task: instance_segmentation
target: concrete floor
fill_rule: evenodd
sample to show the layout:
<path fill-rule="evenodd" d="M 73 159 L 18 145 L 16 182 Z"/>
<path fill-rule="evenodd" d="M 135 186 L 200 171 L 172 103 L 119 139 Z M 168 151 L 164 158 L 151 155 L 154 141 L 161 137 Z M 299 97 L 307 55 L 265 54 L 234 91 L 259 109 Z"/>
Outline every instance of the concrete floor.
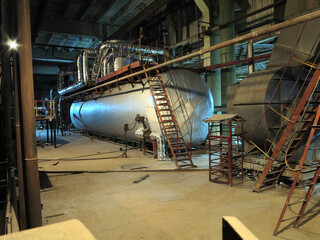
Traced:
<path fill-rule="evenodd" d="M 232 187 L 213 183 L 208 181 L 208 172 L 203 170 L 208 164 L 206 155 L 195 156 L 195 163 L 200 166 L 196 171 L 186 172 L 174 171 L 176 165 L 171 161 L 156 161 L 151 155 L 143 156 L 139 150 L 128 150 L 128 158 L 121 158 L 120 145 L 91 139 L 83 136 L 72 135 L 70 136 L 58 137 L 59 141 L 58 148 L 54 149 L 50 146 L 38 147 L 39 169 L 48 173 L 41 173 L 41 197 L 43 205 L 43 224 L 50 224 L 74 218 L 81 220 L 97 239 L 222 239 L 222 216 L 235 216 L 241 221 L 260 239 L 320 239 L 319 218 L 318 213 L 320 207 L 318 196 L 314 196 L 309 204 L 307 214 L 299 229 L 287 228 L 275 238 L 272 233 L 287 195 L 288 189 L 280 186 L 275 189 L 260 193 L 252 193 L 253 182 L 248 180 L 241 184 Z M 151 177 L 134 185 L 133 181 L 147 174 Z M 143 167 L 144 172 L 131 172 L 129 168 Z M 93 171 L 79 174 L 62 173 L 65 171 Z M 297 212 L 296 208 L 288 210 L 290 218 L 292 212 Z M 290 221 L 283 223 L 281 228 L 285 227 Z M 167 170 L 162 172 L 157 170 Z"/>

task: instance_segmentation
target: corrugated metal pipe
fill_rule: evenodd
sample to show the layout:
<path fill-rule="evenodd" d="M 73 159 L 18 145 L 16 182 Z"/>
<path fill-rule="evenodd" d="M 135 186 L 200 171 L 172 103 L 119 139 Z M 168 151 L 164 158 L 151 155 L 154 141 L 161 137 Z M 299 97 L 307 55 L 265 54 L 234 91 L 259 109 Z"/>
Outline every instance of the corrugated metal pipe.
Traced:
<path fill-rule="evenodd" d="M 89 85 L 90 81 L 88 71 L 88 58 L 94 56 L 95 56 L 97 51 L 92 49 L 87 49 L 78 55 L 77 60 L 77 80 L 74 84 L 63 89 L 62 88 L 62 79 L 64 75 L 74 75 L 74 72 L 72 71 L 63 70 L 59 72 L 58 77 L 58 92 L 60 95 L 64 95 L 68 93 L 73 92 Z"/>

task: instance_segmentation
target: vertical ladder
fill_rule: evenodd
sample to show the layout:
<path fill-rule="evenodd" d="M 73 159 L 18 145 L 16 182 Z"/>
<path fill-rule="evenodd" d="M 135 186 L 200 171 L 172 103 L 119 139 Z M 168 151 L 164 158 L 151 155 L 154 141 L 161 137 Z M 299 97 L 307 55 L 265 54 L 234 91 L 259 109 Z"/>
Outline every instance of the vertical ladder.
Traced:
<path fill-rule="evenodd" d="M 303 201 L 298 201 L 290 204 L 290 201 L 294 191 L 296 185 L 303 168 L 313 136 L 314 136 L 315 130 L 319 129 L 320 127 L 318 124 L 320 115 L 320 104 L 318 104 L 317 109 L 316 115 L 314 119 L 312 127 L 306 144 L 299 165 L 299 167 L 296 173 L 286 201 L 283 208 L 273 234 L 274 235 L 276 235 L 280 226 L 283 221 L 285 221 L 296 218 L 295 227 L 298 225 L 300 220 L 304 213 L 306 207 L 310 199 L 313 190 L 318 178 L 320 171 L 320 167 L 318 166 L 312 181 L 309 187 L 309 189 Z M 296 216 L 285 219 L 283 219 L 286 212 L 288 206 L 290 206 L 301 203 L 302 203 L 301 209 L 298 215 Z"/>
<path fill-rule="evenodd" d="M 187 167 L 196 167 L 192 161 L 190 152 L 188 150 L 175 115 L 168 96 L 165 86 L 161 77 L 158 70 L 150 77 L 146 71 L 145 75 L 155 104 L 157 114 L 170 149 L 172 155 L 174 159 L 175 163 L 178 168 Z"/>
<path fill-rule="evenodd" d="M 297 124 L 301 113 L 306 109 L 306 105 L 310 97 L 313 93 L 318 84 L 320 76 L 319 64 L 303 95 L 295 109 L 286 126 L 271 156 L 266 155 L 268 160 L 266 165 L 254 188 L 255 191 L 259 191 L 260 189 L 265 187 L 272 182 L 271 187 L 275 183 L 282 174 L 285 168 L 285 164 L 283 162 L 279 164 L 278 170 L 271 172 L 270 171 L 273 166 L 274 162 L 278 161 L 281 154 L 287 153 L 285 157 L 290 157 L 292 155 L 303 136 L 306 131 L 304 128 L 300 129 L 296 129 L 293 127 L 297 128 Z M 309 118 L 301 121 L 308 123 L 312 122 L 316 114 L 310 114 Z M 266 179 L 266 176 L 270 173 L 274 174 L 274 177 L 270 179 Z M 286 145 L 291 137 L 290 146 Z M 293 148 L 289 154 L 288 152 L 288 148 Z"/>

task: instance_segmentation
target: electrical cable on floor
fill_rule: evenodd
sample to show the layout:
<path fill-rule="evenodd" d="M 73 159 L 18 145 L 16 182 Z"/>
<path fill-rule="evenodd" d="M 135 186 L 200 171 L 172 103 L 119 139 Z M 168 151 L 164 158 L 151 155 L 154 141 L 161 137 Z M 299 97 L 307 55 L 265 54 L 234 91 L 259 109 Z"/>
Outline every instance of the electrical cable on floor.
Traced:
<path fill-rule="evenodd" d="M 98 171 L 92 171 L 86 170 L 80 171 L 82 170 L 71 171 L 73 170 L 67 171 L 53 171 L 39 170 L 40 173 L 68 173 L 73 174 L 92 173 L 126 173 L 131 172 L 129 173 L 140 172 L 175 172 L 173 173 L 182 172 L 191 172 L 208 171 L 208 168 L 192 168 L 188 169 L 146 169 L 128 170 L 108 170 L 102 171 L 104 170 Z"/>
<path fill-rule="evenodd" d="M 112 151 L 110 152 L 98 153 L 96 154 L 86 155 L 75 157 L 66 158 L 62 158 L 44 159 L 38 159 L 41 161 L 73 161 L 90 160 L 95 160 L 108 159 L 119 158 L 125 155 L 125 152 L 122 153 L 122 154 L 112 157 L 106 157 L 88 158 L 81 158 L 87 156 L 98 155 L 111 153 L 120 152 L 118 151 Z M 131 148 L 126 150 L 132 150 L 136 150 L 139 148 Z"/>

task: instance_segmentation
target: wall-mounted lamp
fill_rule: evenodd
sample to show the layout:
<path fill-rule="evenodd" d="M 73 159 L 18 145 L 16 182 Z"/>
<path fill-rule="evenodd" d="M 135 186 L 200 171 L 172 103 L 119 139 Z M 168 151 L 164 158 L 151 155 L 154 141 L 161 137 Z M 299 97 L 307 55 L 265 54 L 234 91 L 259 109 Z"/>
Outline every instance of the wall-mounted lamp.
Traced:
<path fill-rule="evenodd" d="M 10 50 L 16 50 L 18 47 L 18 42 L 17 44 L 16 40 L 9 40 L 8 43 Z"/>

